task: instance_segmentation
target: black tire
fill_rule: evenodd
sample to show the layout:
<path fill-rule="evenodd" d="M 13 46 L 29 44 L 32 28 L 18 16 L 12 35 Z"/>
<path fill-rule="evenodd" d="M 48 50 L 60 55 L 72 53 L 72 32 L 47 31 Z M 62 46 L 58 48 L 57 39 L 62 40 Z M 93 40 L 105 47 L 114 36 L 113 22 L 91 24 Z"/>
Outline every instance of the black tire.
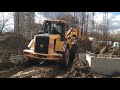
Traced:
<path fill-rule="evenodd" d="M 79 51 L 76 51 L 75 56 L 75 58 L 79 58 Z"/>
<path fill-rule="evenodd" d="M 75 58 L 75 54 L 77 49 L 77 45 L 75 43 L 72 47 L 71 51 L 70 52 L 70 60 L 72 63 Z"/>
<path fill-rule="evenodd" d="M 67 47 L 64 53 L 63 52 L 62 64 L 64 67 L 69 67 L 69 49 Z"/>

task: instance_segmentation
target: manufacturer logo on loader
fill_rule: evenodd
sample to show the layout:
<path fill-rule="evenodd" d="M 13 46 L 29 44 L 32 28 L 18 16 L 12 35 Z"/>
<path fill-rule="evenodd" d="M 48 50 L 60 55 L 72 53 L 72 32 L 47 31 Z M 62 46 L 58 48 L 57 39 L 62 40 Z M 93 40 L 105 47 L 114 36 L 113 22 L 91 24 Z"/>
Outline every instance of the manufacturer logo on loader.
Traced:
<path fill-rule="evenodd" d="M 40 44 L 40 47 L 43 48 L 43 44 Z"/>

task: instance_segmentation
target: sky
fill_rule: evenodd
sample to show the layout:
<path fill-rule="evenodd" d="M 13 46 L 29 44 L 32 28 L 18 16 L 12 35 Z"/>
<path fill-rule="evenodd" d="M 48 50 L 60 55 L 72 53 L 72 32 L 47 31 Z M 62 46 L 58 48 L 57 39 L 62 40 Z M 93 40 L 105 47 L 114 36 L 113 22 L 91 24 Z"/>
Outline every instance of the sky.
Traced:
<path fill-rule="evenodd" d="M 13 19 L 13 13 L 10 12 L 0 12 L 0 30 L 3 22 L 3 21 L 7 20 L 6 24 L 5 25 L 6 27 L 3 29 L 5 31 L 13 30 L 14 29 L 14 19 Z M 3 20 L 3 18 L 5 19 Z M 8 20 L 7 20 L 8 19 Z"/>
<path fill-rule="evenodd" d="M 111 13 L 116 15 L 120 15 L 120 12 L 111 12 Z"/>
<path fill-rule="evenodd" d="M 108 12 L 108 21 L 109 31 L 120 31 L 120 12 Z M 96 12 L 95 17 L 94 17 L 96 22 L 98 23 L 102 23 L 103 21 L 103 13 L 101 12 Z"/>
<path fill-rule="evenodd" d="M 109 31 L 120 31 L 120 12 L 108 12 L 108 23 Z M 95 12 L 95 17 L 94 15 L 95 22 L 99 24 L 103 23 L 103 12 Z M 43 12 L 43 16 L 40 17 L 47 16 L 49 14 L 50 19 L 51 18 L 55 17 L 55 15 L 59 12 L 55 13 L 57 12 L 47 12 L 47 14 L 44 14 Z M 42 22 L 41 21 L 45 21 L 43 20 L 48 19 L 44 17 L 44 19 L 43 17 L 40 22 L 41 24 Z M 38 21 L 40 20 L 35 20 Z"/>
<path fill-rule="evenodd" d="M 109 31 L 120 31 L 120 12 L 108 12 L 108 21 Z M 94 18 L 96 23 L 101 24 L 103 21 L 103 12 L 95 12 L 95 14 Z M 45 17 L 47 14 L 44 14 L 40 16 L 39 20 L 37 19 L 36 18 L 36 22 L 41 21 L 39 22 L 43 22 L 45 19 L 49 19 Z M 52 19 L 54 16 L 54 15 L 58 15 L 56 14 L 60 12 L 56 12 L 52 13 L 50 12 L 48 13 Z M 13 29 L 14 28 L 13 24 L 14 25 L 13 23 L 14 19 L 12 18 L 8 21 L 13 25 L 9 26 Z M 6 15 L 10 12 L 5 12 L 5 16 Z M 1 20 L 1 15 L 0 17 L 0 22 Z M 50 15 L 50 13 L 51 13 L 51 14 Z"/>

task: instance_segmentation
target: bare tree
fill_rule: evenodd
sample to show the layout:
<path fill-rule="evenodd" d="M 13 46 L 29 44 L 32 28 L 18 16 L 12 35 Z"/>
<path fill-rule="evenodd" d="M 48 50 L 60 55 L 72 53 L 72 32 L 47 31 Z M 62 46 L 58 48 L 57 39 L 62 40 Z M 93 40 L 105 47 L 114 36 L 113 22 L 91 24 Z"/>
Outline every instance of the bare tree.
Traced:
<path fill-rule="evenodd" d="M 8 31 L 14 28 L 12 28 L 13 23 L 12 19 L 13 21 L 13 12 L 0 12 L 0 17 L 1 15 L 0 22 L 0 35 L 1 35 L 3 31 Z"/>
<path fill-rule="evenodd" d="M 41 17 L 42 12 L 35 12 L 35 20 L 37 21 L 34 21 L 38 23 L 41 22 L 42 16 Z"/>
<path fill-rule="evenodd" d="M 83 35 L 87 36 L 88 32 L 88 27 L 89 29 L 88 25 L 89 27 L 89 13 L 83 12 L 82 11 L 79 15 L 80 20 L 79 18 L 80 25 L 81 35 Z"/>

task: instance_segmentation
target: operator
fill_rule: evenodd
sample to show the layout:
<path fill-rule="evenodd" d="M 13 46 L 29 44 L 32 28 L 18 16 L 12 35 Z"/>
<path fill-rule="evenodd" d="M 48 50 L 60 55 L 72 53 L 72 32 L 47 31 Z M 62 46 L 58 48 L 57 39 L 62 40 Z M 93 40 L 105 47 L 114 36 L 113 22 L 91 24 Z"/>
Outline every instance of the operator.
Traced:
<path fill-rule="evenodd" d="M 56 30 L 56 27 L 52 27 L 52 29 L 51 33 L 54 34 L 60 34 L 60 33 L 57 28 Z"/>

